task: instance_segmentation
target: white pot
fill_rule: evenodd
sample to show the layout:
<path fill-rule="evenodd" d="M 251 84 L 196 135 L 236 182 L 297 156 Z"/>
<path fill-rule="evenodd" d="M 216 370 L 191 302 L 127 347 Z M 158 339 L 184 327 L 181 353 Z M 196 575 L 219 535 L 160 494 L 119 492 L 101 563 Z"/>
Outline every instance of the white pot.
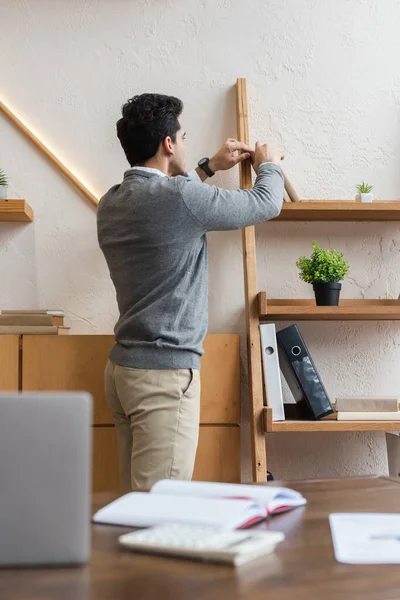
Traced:
<path fill-rule="evenodd" d="M 371 203 L 373 200 L 373 194 L 371 193 L 360 193 L 360 198 L 362 203 Z"/>
<path fill-rule="evenodd" d="M 0 199 L 7 199 L 8 195 L 8 187 L 6 186 L 0 186 Z"/>

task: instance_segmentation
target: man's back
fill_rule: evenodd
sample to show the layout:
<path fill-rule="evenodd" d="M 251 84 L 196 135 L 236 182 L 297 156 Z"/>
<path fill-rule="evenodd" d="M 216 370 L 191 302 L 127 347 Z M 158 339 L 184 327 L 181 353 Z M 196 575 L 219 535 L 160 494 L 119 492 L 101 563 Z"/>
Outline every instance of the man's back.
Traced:
<path fill-rule="evenodd" d="M 121 185 L 113 187 L 101 200 L 98 212 L 98 234 L 100 246 L 104 253 L 117 294 L 120 317 L 115 329 L 117 344 L 111 353 L 111 360 L 120 365 L 136 368 L 199 368 L 199 357 L 202 352 L 202 344 L 207 328 L 207 243 L 204 229 L 191 214 L 181 198 L 177 185 L 177 178 L 169 178 L 148 170 L 129 169 Z"/>
<path fill-rule="evenodd" d="M 98 213 L 98 236 L 100 246 L 104 253 L 116 291 L 120 317 L 115 329 L 116 344 L 109 357 L 116 364 L 127 367 L 154 369 L 177 368 L 199 368 L 203 340 L 206 334 L 208 321 L 207 244 L 205 235 L 206 231 L 239 229 L 278 216 L 282 204 L 283 178 L 278 166 L 266 162 L 259 167 L 256 181 L 252 190 L 226 190 L 201 183 L 198 177 L 177 176 L 169 178 L 154 170 L 135 168 L 126 171 L 123 183 L 110 189 L 100 202 Z"/>

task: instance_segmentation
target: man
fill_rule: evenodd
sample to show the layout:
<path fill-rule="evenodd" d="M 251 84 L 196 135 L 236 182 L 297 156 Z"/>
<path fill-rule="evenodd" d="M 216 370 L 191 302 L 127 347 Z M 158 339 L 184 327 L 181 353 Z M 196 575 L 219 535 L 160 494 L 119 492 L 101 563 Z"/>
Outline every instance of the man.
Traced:
<path fill-rule="evenodd" d="M 208 316 L 207 231 L 240 229 L 275 217 L 280 213 L 283 196 L 283 177 L 279 166 L 283 154 L 258 143 L 255 149 L 230 138 L 211 159 L 202 159 L 195 172 L 186 175 L 185 134 L 180 119 L 184 104 L 177 98 L 155 94 L 142 94 L 131 99 L 123 106 L 122 117 L 117 124 L 117 134 L 130 165 L 121 184 L 113 186 L 100 201 L 98 212 L 98 238 L 115 287 L 120 316 L 115 328 L 116 343 L 111 352 L 105 375 L 106 397 L 115 422 L 118 445 L 121 486 L 124 491 L 149 488 L 158 480 L 164 478 L 191 479 L 197 446 L 199 427 L 200 382 L 199 369 Z M 219 170 L 226 170 L 251 157 L 257 178 L 252 190 L 223 190 L 202 183 Z"/>

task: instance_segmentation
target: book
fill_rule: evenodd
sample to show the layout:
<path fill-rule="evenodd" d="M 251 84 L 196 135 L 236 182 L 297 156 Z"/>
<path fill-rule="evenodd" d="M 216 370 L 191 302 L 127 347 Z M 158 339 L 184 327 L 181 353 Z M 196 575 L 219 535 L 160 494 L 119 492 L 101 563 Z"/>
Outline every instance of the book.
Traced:
<path fill-rule="evenodd" d="M 92 520 L 97 523 L 137 527 L 148 527 L 166 523 L 182 523 L 195 525 L 214 526 L 229 530 L 243 528 L 265 519 L 271 514 L 282 512 L 306 504 L 306 500 L 299 492 L 286 488 L 264 486 L 169 480 L 163 480 L 156 483 L 149 493 L 137 492 L 128 493 L 95 513 Z"/>
<path fill-rule="evenodd" d="M 399 421 L 399 431 L 400 429 L 400 412 L 369 412 L 363 411 L 361 412 L 337 412 L 337 420 L 340 421 Z"/>
<path fill-rule="evenodd" d="M 398 412 L 399 410 L 400 397 L 393 396 L 387 397 L 381 396 L 361 397 L 363 396 L 355 397 L 340 397 L 336 398 L 336 410 L 342 412 L 360 412 L 364 411 L 369 412 Z"/>
<path fill-rule="evenodd" d="M 16 314 L 21 315 L 25 314 L 26 315 L 42 315 L 44 314 L 56 316 L 64 316 L 64 312 L 59 310 L 45 309 L 17 309 L 15 310 L 1 310 L 1 314 L 8 315 Z"/>
<path fill-rule="evenodd" d="M 64 317 L 59 316 L 55 316 L 48 314 L 22 314 L 17 313 L 13 314 L 0 314 L 0 326 L 47 326 L 56 325 L 61 326 L 63 325 Z"/>
<path fill-rule="evenodd" d="M 275 324 L 260 324 L 260 332 L 262 356 L 264 379 L 264 383 L 268 406 L 272 408 L 272 421 L 285 420 L 285 416 L 283 404 L 282 387 L 281 381 L 279 360 L 277 344 Z"/>
<path fill-rule="evenodd" d="M 228 530 L 241 528 L 260 521 L 266 518 L 265 512 L 261 506 L 249 500 L 242 500 L 234 501 L 222 499 L 192 498 L 152 494 L 137 492 L 133 492 L 125 495 L 97 512 L 92 519 L 96 523 L 134 527 L 151 527 L 167 523 L 209 526 Z"/>
<path fill-rule="evenodd" d="M 0 335 L 68 335 L 70 329 L 69 327 L 45 326 L 0 326 Z"/>

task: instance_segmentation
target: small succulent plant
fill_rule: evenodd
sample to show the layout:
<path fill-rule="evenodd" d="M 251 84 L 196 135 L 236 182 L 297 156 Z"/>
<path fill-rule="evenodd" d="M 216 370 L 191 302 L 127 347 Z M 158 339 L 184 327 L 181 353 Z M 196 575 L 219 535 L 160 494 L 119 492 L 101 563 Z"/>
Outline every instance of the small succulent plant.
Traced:
<path fill-rule="evenodd" d="M 0 186 L 7 187 L 8 185 L 8 178 L 5 172 L 1 169 L 0 170 Z"/>
<path fill-rule="evenodd" d="M 363 194 L 367 194 L 371 192 L 373 188 L 374 187 L 368 184 L 363 181 L 362 183 L 356 186 L 356 188 L 358 192 Z"/>

